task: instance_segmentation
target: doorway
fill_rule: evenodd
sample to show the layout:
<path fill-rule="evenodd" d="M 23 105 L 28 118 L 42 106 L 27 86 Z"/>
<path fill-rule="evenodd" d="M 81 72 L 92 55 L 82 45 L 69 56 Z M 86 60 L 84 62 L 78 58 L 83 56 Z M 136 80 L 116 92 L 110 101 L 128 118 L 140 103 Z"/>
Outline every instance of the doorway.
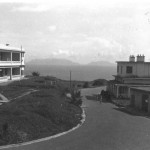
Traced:
<path fill-rule="evenodd" d="M 131 95 L 131 104 L 130 102 L 131 107 L 135 107 L 135 95 Z"/>
<path fill-rule="evenodd" d="M 148 112 L 148 100 L 149 96 L 147 94 L 143 94 L 142 97 L 142 110 L 146 112 Z"/>

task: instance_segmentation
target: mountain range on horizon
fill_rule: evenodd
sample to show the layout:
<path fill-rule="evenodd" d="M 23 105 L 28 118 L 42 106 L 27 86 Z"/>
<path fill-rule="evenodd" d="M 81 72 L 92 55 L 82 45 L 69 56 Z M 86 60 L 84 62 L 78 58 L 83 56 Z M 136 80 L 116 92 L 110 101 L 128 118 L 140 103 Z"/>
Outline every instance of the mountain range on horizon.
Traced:
<path fill-rule="evenodd" d="M 91 66 L 114 66 L 115 64 L 116 63 L 112 63 L 108 61 L 94 61 L 96 62 L 91 62 L 86 65 Z"/>
<path fill-rule="evenodd" d="M 57 66 L 84 66 L 82 65 L 87 66 L 114 66 L 115 64 L 116 63 L 112 63 L 108 61 L 97 61 L 91 62 L 87 64 L 81 64 L 76 62 L 70 61 L 72 60 L 63 59 L 59 59 L 55 58 L 51 59 L 52 58 L 49 58 L 45 59 L 34 59 L 26 63 L 26 65 L 42 65 Z"/>

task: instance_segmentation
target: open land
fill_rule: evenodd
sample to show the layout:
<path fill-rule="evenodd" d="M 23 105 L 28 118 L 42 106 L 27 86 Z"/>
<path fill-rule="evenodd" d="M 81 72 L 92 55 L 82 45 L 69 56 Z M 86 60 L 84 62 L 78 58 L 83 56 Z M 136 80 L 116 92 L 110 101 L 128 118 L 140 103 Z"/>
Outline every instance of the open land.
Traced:
<path fill-rule="evenodd" d="M 30 78 L 18 81 L 15 81 L 7 85 L 0 86 L 0 92 L 11 101 L 0 106 L 0 145 L 4 145 L 9 144 L 25 142 L 53 135 L 70 129 L 80 123 L 82 111 L 80 107 L 73 104 L 65 96 L 66 91 L 68 90 L 69 82 L 60 80 L 46 76 L 48 77 L 30 77 Z"/>

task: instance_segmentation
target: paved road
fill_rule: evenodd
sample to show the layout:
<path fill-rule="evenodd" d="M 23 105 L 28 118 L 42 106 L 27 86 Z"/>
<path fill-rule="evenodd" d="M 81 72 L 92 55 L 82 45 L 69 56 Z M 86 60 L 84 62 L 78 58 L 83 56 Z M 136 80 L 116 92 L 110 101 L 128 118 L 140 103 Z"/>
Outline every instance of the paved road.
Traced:
<path fill-rule="evenodd" d="M 84 105 L 88 106 L 85 108 L 87 117 L 85 123 L 81 127 L 74 131 L 66 135 L 51 140 L 20 147 L 16 148 L 10 148 L 8 149 L 15 150 L 70 150 L 150 150 L 150 119 L 144 117 L 134 116 L 125 113 L 118 110 L 117 111 L 117 107 L 109 103 L 104 103 L 100 104 L 99 102 L 92 100 L 84 100 Z M 81 91 L 83 95 L 97 93 L 97 89 L 89 89 Z"/>

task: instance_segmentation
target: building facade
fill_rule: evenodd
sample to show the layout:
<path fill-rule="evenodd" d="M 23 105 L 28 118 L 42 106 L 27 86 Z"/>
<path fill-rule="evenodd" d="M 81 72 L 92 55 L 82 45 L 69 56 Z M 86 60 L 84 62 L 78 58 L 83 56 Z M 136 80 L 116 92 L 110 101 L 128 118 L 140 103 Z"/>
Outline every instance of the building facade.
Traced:
<path fill-rule="evenodd" d="M 25 61 L 25 53 L 24 49 L 20 48 L 17 48 L 11 47 L 7 44 L 5 45 L 0 45 L 0 82 L 3 81 L 11 80 L 15 79 L 19 79 L 23 77 L 24 77 L 24 72 L 25 64 L 24 59 Z"/>
<path fill-rule="evenodd" d="M 150 113 L 150 87 L 138 87 L 134 88 L 131 88 L 131 92 L 130 105 L 138 110 L 139 110 Z"/>
<path fill-rule="evenodd" d="M 131 55 L 129 58 L 129 61 L 117 61 L 117 73 L 118 74 L 114 75 L 115 79 L 108 82 L 107 90 L 113 95 L 117 98 L 130 98 L 130 91 L 131 87 L 149 87 L 150 85 L 150 62 L 145 62 L 145 56 L 143 55 L 138 55 L 136 60 L 135 61 L 135 56 Z"/>

